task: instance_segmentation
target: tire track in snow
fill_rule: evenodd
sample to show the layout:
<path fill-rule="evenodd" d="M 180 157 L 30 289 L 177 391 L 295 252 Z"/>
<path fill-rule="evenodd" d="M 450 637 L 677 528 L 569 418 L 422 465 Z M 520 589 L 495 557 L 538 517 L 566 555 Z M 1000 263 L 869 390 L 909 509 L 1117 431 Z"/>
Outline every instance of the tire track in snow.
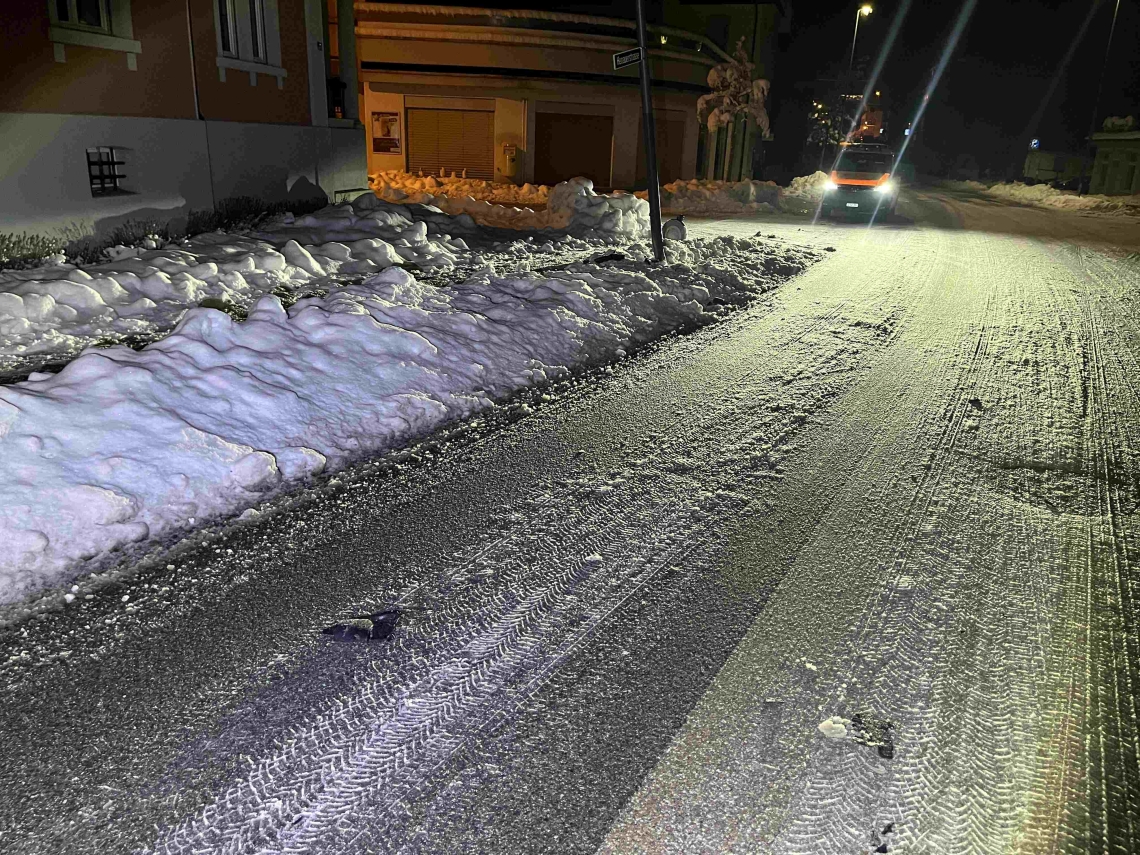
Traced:
<path fill-rule="evenodd" d="M 752 458 L 736 454 L 757 428 L 736 402 L 710 408 L 696 420 L 674 422 L 679 431 L 660 442 L 658 458 L 639 481 L 640 498 L 625 500 L 653 510 L 649 519 L 636 513 L 632 522 L 620 516 L 609 527 L 600 515 L 571 521 L 610 547 L 597 565 L 577 563 L 575 574 L 561 576 L 544 589 L 535 589 L 536 579 L 521 571 L 500 588 L 505 596 L 481 600 L 482 606 L 447 628 L 466 640 L 462 652 L 450 646 L 451 661 L 426 667 L 417 681 L 393 693 L 390 683 L 358 687 L 351 698 L 289 738 L 290 748 L 260 763 L 247 784 L 238 784 L 199 817 L 169 831 L 155 845 L 156 851 L 177 852 L 205 846 L 218 851 L 250 851 L 259 844 L 266 851 L 300 851 L 331 838 L 351 840 L 343 819 L 368 805 L 369 817 L 385 817 L 420 788 L 460 745 L 511 714 L 609 615 L 641 587 L 686 554 L 706 545 L 703 539 L 684 545 L 693 525 L 691 507 L 682 501 L 668 514 L 669 503 L 654 495 L 670 479 L 687 492 L 691 479 L 669 474 L 674 460 L 686 460 L 710 434 L 721 437 L 718 447 L 732 452 L 715 481 L 729 485 L 752 467 Z M 837 305 L 795 336 L 783 364 L 795 370 L 776 369 L 774 381 L 764 377 L 773 367 L 752 365 L 724 385 L 756 384 L 762 380 L 777 389 L 792 390 L 794 406 L 788 423 L 772 429 L 777 438 L 795 431 L 798 410 L 816 410 L 828 400 L 812 382 L 796 393 L 796 375 L 819 376 L 832 388 L 848 380 L 834 365 L 837 357 L 850 358 L 883 333 L 854 326 L 852 340 L 811 334 L 836 325 L 845 305 Z M 659 555 L 633 535 L 665 532 L 678 546 Z M 456 574 L 455 588 L 441 588 L 439 596 L 471 597 L 462 585 L 470 560 Z M 501 537 L 495 545 L 538 555 L 550 545 L 533 549 Z M 575 597 L 585 604 L 585 618 L 580 623 L 566 617 Z M 509 607 L 509 591 L 532 592 L 503 617 L 495 617 Z M 623 580 L 618 569 L 623 563 L 640 570 Z M 484 561 L 497 550 L 488 546 L 476 554 Z M 385 718 L 376 714 L 387 705 L 396 711 Z M 548 571 L 536 575 L 539 582 L 550 577 Z M 455 657 L 466 651 L 467 662 Z"/>
<path fill-rule="evenodd" d="M 1077 371 L 1090 332 L 1079 322 L 1070 282 L 1051 269 L 1047 248 L 1030 241 L 961 234 L 948 238 L 943 256 L 968 269 L 913 297 L 902 320 L 904 335 L 845 405 L 847 423 L 857 424 L 905 383 L 889 370 L 919 352 L 917 376 L 899 402 L 900 415 L 918 414 L 910 436 L 890 436 L 903 423 L 886 419 L 881 441 L 789 577 L 787 598 L 811 590 L 812 578 L 865 577 L 872 592 L 852 621 L 850 634 L 811 667 L 792 667 L 753 677 L 770 649 L 795 650 L 778 636 L 803 606 L 770 605 L 717 681 L 733 689 L 707 697 L 614 829 L 602 852 L 869 852 L 879 846 L 886 823 L 893 823 L 889 851 L 964 853 L 1085 851 L 1079 804 L 1085 757 L 1084 648 L 1078 631 L 1085 615 L 1086 567 L 1097 546 L 1087 541 L 1087 504 L 1103 489 L 1120 489 L 1121 462 L 1095 473 L 1080 465 L 1082 443 L 1092 437 L 1116 454 L 1128 442 L 1084 424 Z M 738 779 L 727 773 L 724 756 L 750 751 L 747 735 L 724 724 L 733 697 L 773 697 L 782 703 L 777 755 L 765 749 Z M 865 745 L 822 738 L 814 724 L 829 715 L 859 712 L 894 722 L 894 759 L 886 761 Z M 770 793 L 736 827 L 721 822 L 722 813 L 738 810 L 737 792 Z M 906 472 L 906 462 L 931 464 L 911 488 L 867 489 Z M 671 816 L 656 813 L 657 805 L 687 806 Z M 1128 719 L 1132 712 L 1117 705 L 1104 714 Z M 1106 377 L 1108 391 L 1124 386 L 1122 377 Z M 814 649 L 810 633 L 800 631 L 803 650 Z M 1118 833 L 1119 852 L 1134 844 Z M 856 556 L 832 557 L 858 544 Z M 794 793 L 785 806 L 774 794 Z"/>

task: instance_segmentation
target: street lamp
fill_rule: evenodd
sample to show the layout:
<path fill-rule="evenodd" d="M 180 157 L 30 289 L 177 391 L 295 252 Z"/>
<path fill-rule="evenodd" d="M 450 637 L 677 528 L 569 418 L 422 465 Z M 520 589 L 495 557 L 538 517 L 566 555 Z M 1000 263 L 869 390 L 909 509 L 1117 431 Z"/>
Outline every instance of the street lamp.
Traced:
<path fill-rule="evenodd" d="M 857 9 L 856 14 L 850 61 L 849 62 L 849 75 L 852 70 L 855 53 L 857 36 L 859 23 L 861 17 L 867 17 L 872 13 L 873 9 L 870 4 L 864 4 Z"/>

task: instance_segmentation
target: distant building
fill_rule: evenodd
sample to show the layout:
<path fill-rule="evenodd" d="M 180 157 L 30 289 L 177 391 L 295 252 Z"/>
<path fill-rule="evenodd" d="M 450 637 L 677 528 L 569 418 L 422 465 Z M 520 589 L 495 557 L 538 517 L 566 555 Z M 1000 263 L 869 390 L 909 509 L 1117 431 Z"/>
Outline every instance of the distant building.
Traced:
<path fill-rule="evenodd" d="M 1035 149 L 1028 152 L 1023 165 L 1022 177 L 1032 182 L 1039 183 L 1063 182 L 1079 178 L 1083 171 L 1087 174 L 1088 159 L 1079 154 L 1046 151 Z"/>
<path fill-rule="evenodd" d="M 396 169 L 433 174 L 453 172 L 490 180 L 552 184 L 582 174 L 600 188 L 644 186 L 646 177 L 637 64 L 614 70 L 613 55 L 637 47 L 632 3 L 579 3 L 537 4 L 531 9 L 490 9 L 471 6 L 329 1 L 329 16 L 338 23 L 351 6 L 355 24 L 360 99 L 358 107 L 368 135 L 369 172 Z M 649 26 L 660 181 L 716 174 L 751 177 L 753 129 L 743 121 L 710 135 L 696 116 L 697 99 L 706 92 L 709 68 L 726 60 L 741 37 L 759 77 L 771 77 L 774 38 L 789 15 L 786 3 L 690 3 L 680 0 L 649 4 L 655 15 Z M 341 76 L 352 90 L 353 69 L 347 68 Z M 338 39 L 334 69 L 340 70 Z"/>
<path fill-rule="evenodd" d="M 353 120 L 330 118 L 327 81 L 328 32 L 323 0 L 5 0 L 0 45 L 7 69 L 0 97 L 0 231 L 104 231 L 130 218 L 165 222 L 229 197 L 250 196 L 271 200 L 333 197 L 337 191 L 365 187 L 364 130 Z"/>
<path fill-rule="evenodd" d="M 1140 130 L 1136 130 L 1131 116 L 1123 120 L 1113 117 L 1105 122 L 1105 130 L 1092 136 L 1092 140 L 1096 146 L 1096 156 L 1093 164 L 1090 188 L 1090 193 L 1109 195 L 1140 195 L 1140 176 L 1136 167 L 1140 159 Z"/>

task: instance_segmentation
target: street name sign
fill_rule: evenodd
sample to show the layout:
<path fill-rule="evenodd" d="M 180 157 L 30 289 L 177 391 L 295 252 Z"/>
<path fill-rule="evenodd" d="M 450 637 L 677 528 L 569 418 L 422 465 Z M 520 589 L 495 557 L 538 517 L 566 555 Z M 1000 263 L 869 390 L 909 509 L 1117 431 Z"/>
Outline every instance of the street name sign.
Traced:
<path fill-rule="evenodd" d="M 635 48 L 625 51 L 613 54 L 613 66 L 616 71 L 624 67 L 635 64 L 641 61 L 641 52 L 640 48 Z"/>

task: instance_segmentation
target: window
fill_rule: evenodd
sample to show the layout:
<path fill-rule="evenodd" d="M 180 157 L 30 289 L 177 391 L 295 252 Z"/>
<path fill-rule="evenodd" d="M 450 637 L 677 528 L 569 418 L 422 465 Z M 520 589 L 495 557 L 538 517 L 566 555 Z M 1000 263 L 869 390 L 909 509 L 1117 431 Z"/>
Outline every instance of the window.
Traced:
<path fill-rule="evenodd" d="M 119 172 L 118 167 L 124 165 L 123 161 L 118 159 L 116 149 L 112 147 L 94 147 L 86 150 L 89 179 L 91 192 L 93 197 L 125 193 L 120 183 L 126 176 Z"/>
<path fill-rule="evenodd" d="M 836 170 L 838 171 L 879 174 L 889 172 L 892 167 L 893 156 L 884 152 L 876 152 L 845 149 L 841 154 Z"/>
<path fill-rule="evenodd" d="M 264 23 L 264 5 L 263 0 L 248 0 L 249 4 L 250 19 L 251 53 L 252 57 L 260 61 L 266 61 L 265 50 Z"/>
<path fill-rule="evenodd" d="M 283 87 L 283 79 L 288 75 L 280 65 L 280 36 L 278 26 L 277 0 L 214 0 L 216 21 L 219 77 L 224 83 L 227 70 L 237 70 L 249 73 L 251 85 L 256 85 L 259 73 L 277 77 L 279 89 Z"/>
<path fill-rule="evenodd" d="M 220 50 L 224 55 L 233 56 L 237 55 L 234 27 L 234 17 L 233 0 L 218 0 L 218 22 L 220 38 Z"/>
<path fill-rule="evenodd" d="M 111 34 L 111 9 L 108 0 L 54 0 L 55 20 L 60 26 Z"/>
<path fill-rule="evenodd" d="M 47 0 L 50 23 L 49 37 L 52 42 L 57 62 L 66 62 L 66 45 L 74 45 L 126 53 L 127 67 L 131 70 L 137 70 L 137 55 L 141 53 L 141 43 L 134 39 L 131 17 L 131 0 Z"/>

